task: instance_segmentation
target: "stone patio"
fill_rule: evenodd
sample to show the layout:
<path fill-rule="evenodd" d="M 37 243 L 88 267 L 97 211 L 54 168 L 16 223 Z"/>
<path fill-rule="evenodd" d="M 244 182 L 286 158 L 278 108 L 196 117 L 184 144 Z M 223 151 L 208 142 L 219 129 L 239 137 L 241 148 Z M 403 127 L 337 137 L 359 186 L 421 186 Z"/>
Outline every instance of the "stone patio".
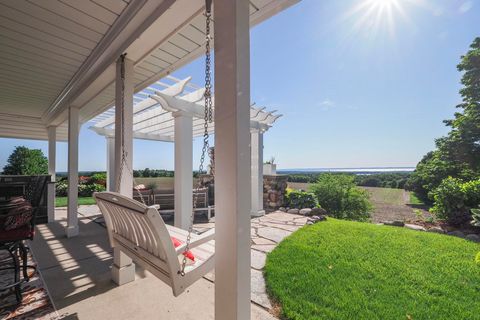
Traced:
<path fill-rule="evenodd" d="M 214 319 L 214 271 L 193 285 L 181 296 L 174 298 L 169 287 L 147 272 L 137 267 L 137 280 L 119 287 L 110 280 L 110 266 L 112 262 L 112 253 L 98 208 L 94 206 L 80 206 L 79 211 L 80 236 L 68 240 L 64 235 L 64 227 L 66 223 L 66 209 L 62 208 L 56 210 L 56 222 L 38 226 L 36 237 L 32 245 L 33 252 L 58 312 L 66 319 L 149 319 L 158 318 L 160 314 L 162 319 Z M 274 212 L 262 217 L 252 219 L 251 281 L 252 319 L 270 320 L 276 318 L 271 314 L 272 306 L 266 293 L 262 270 L 265 264 L 266 254 L 274 249 L 277 244 L 287 236 L 304 225 L 308 218 L 281 212 Z M 202 233 L 214 227 L 214 222 L 195 223 L 195 231 Z"/>

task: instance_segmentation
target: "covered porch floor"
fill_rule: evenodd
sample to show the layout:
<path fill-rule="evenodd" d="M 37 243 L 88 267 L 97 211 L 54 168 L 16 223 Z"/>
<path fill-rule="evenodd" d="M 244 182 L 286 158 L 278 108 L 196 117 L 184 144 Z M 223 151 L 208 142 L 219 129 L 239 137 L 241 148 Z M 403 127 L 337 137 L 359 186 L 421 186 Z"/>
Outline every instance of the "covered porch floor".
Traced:
<path fill-rule="evenodd" d="M 194 284 L 183 294 L 177 298 L 173 297 L 171 289 L 149 273 L 137 268 L 136 281 L 117 287 L 111 279 L 110 267 L 113 260 L 112 251 L 108 242 L 106 230 L 102 225 L 102 219 L 97 206 L 80 206 L 79 211 L 79 236 L 74 238 L 65 238 L 64 232 L 67 221 L 66 208 L 58 208 L 55 213 L 55 221 L 48 224 L 37 226 L 37 233 L 31 247 L 54 304 L 61 318 L 70 319 L 156 319 L 160 317 L 164 319 L 214 319 L 214 274 L 209 274 Z M 272 314 L 272 306 L 266 294 L 262 272 L 267 252 L 271 251 L 282 239 L 305 224 L 307 218 L 282 212 L 275 212 L 265 216 L 252 219 L 251 264 L 251 299 L 252 319 L 276 319 Z M 195 223 L 195 230 L 202 232 L 214 227 L 214 223 Z"/>

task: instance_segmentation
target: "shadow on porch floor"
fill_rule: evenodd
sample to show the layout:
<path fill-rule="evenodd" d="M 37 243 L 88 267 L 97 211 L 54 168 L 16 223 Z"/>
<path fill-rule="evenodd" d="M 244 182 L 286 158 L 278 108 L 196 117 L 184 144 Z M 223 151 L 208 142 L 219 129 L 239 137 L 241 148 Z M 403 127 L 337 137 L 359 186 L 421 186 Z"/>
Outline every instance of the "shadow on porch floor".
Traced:
<path fill-rule="evenodd" d="M 64 235 L 64 227 L 66 223 L 66 209 L 56 209 L 56 222 L 37 227 L 36 239 L 32 242 L 32 248 L 44 279 L 59 314 L 68 319 L 153 319 L 161 317 L 163 319 L 214 319 L 214 273 L 198 281 L 179 297 L 174 298 L 169 287 L 150 274 L 137 267 L 137 281 L 118 287 L 112 282 L 110 276 L 110 266 L 112 262 L 112 251 L 109 245 L 105 228 L 95 221 L 99 215 L 97 206 L 80 207 L 79 223 L 80 233 L 78 237 L 67 239 Z M 303 217 L 295 216 L 285 217 L 275 213 L 261 218 L 252 219 L 252 301 L 252 319 L 270 320 L 275 318 L 266 310 L 272 306 L 264 292 L 264 285 L 261 271 L 265 258 L 265 251 L 269 251 L 284 237 L 304 224 Z M 197 224 L 196 229 L 207 229 L 213 227 L 213 223 Z"/>

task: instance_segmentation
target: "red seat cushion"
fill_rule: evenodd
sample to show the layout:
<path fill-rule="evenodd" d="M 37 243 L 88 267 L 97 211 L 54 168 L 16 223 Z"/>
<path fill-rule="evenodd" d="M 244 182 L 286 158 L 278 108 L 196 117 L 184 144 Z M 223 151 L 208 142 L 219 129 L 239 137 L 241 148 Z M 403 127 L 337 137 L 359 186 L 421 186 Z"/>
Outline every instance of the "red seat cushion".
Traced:
<path fill-rule="evenodd" d="M 183 253 L 183 255 L 188 259 L 192 261 L 190 262 L 195 262 L 195 257 L 193 253 L 189 250 Z M 182 241 L 174 237 L 171 237 L 172 242 L 175 248 L 176 248 L 181 245 L 182 245 Z"/>
<path fill-rule="evenodd" d="M 25 225 L 25 226 L 15 229 L 0 232 L 0 242 L 6 242 L 15 241 L 33 238 L 34 234 L 34 229 L 29 225 Z"/>

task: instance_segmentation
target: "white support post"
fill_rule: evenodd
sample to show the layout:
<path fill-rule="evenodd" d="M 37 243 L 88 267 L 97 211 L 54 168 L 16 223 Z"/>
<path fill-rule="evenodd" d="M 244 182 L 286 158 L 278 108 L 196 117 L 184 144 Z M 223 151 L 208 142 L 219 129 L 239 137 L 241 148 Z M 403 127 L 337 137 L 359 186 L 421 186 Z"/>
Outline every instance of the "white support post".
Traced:
<path fill-rule="evenodd" d="M 239 0 L 215 1 L 215 104 L 222 107 L 215 108 L 215 170 L 216 176 L 215 187 L 216 215 L 215 219 L 216 229 L 215 278 L 215 319 L 244 320 L 250 319 L 250 212 L 251 198 L 250 163 L 250 78 L 249 1 Z"/>
<path fill-rule="evenodd" d="M 251 216 L 262 216 L 266 213 L 263 209 L 263 131 L 256 129 L 251 129 L 251 184 L 252 188 L 251 209 Z"/>
<path fill-rule="evenodd" d="M 115 181 L 114 190 L 125 196 L 133 198 L 133 104 L 134 84 L 133 77 L 134 75 L 133 62 L 125 58 L 123 74 L 124 78 L 122 81 L 122 56 L 117 61 L 116 69 L 115 90 L 115 132 L 114 163 Z M 135 280 L 135 266 L 129 258 L 117 248 L 114 248 L 114 262 L 112 266 L 112 278 L 114 282 L 120 285 Z M 123 155 L 125 155 L 125 162 L 122 162 Z M 121 107 L 123 99 L 123 109 Z"/>
<path fill-rule="evenodd" d="M 113 137 L 105 136 L 106 141 L 107 165 L 107 171 L 106 169 L 107 175 L 107 188 L 105 188 L 109 191 L 115 191 L 115 141 Z"/>
<path fill-rule="evenodd" d="M 193 117 L 183 112 L 173 112 L 174 120 L 175 156 L 174 195 L 174 204 L 175 208 L 174 225 L 179 228 L 188 230 L 192 213 L 193 181 L 193 162 L 192 158 L 193 138 Z"/>
<path fill-rule="evenodd" d="M 68 115 L 68 196 L 67 219 L 66 236 L 70 238 L 78 235 L 79 231 L 78 222 L 78 168 L 78 157 L 79 135 L 79 109 L 70 105 Z"/>
<path fill-rule="evenodd" d="M 56 171 L 56 126 L 50 126 L 47 128 L 48 142 L 48 173 L 51 177 L 51 183 L 48 184 L 48 188 L 47 193 L 48 197 L 47 202 L 47 214 L 49 223 L 55 221 L 55 193 Z"/>
<path fill-rule="evenodd" d="M 121 75 L 122 57 L 117 60 L 116 72 L 115 95 L 115 163 L 115 190 L 121 194 L 131 198 L 133 194 L 133 105 L 134 83 L 133 79 L 134 73 L 132 61 L 125 58 L 124 65 L 124 80 L 122 85 Z M 124 164 L 122 162 L 122 154 L 126 155 Z M 124 108 L 119 107 L 123 98 Z"/>
<path fill-rule="evenodd" d="M 114 259 L 111 271 L 112 273 L 112 280 L 118 285 L 122 285 L 131 282 L 135 280 L 135 265 L 132 260 L 124 253 L 120 250 L 118 246 L 113 248 L 114 254 Z"/>

